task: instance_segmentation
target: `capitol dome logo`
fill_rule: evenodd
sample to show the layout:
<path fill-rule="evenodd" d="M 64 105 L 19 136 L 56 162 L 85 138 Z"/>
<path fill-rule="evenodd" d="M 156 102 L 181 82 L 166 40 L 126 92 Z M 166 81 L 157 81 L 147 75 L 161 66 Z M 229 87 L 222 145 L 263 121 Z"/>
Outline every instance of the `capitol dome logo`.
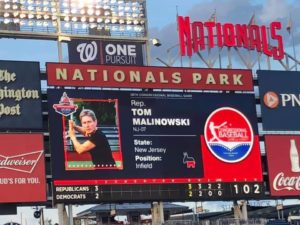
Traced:
<path fill-rule="evenodd" d="M 56 112 L 64 116 L 68 116 L 76 112 L 78 108 L 79 107 L 75 104 L 74 104 L 72 99 L 68 97 L 66 92 L 64 92 L 60 99 L 59 104 L 53 104 L 53 108 L 54 108 Z"/>
<path fill-rule="evenodd" d="M 216 110 L 211 113 L 206 121 L 205 126 L 204 134 L 206 143 L 208 147 L 212 154 L 220 160 L 229 163 L 233 163 L 240 162 L 248 156 L 251 151 L 253 145 L 254 139 L 253 131 L 250 123 L 246 117 L 239 111 L 233 108 L 228 107 L 224 107 Z"/>

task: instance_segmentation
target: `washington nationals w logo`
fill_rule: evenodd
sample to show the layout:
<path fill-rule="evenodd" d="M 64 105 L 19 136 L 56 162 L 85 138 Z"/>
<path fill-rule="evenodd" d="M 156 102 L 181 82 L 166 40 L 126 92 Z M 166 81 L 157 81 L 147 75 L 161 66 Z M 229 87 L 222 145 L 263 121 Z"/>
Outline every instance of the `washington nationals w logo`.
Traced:
<path fill-rule="evenodd" d="M 85 62 L 92 61 L 96 58 L 98 50 L 97 49 L 97 43 L 94 41 L 90 42 L 92 43 L 82 43 L 77 46 L 77 51 L 80 55 L 80 60 L 85 63 Z"/>

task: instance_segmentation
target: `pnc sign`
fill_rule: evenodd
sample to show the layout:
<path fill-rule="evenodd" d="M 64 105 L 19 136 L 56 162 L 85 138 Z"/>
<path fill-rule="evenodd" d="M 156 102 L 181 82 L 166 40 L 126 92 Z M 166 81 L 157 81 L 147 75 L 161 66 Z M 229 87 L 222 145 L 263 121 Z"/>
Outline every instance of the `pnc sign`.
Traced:
<path fill-rule="evenodd" d="M 277 107 L 278 107 L 279 103 L 279 99 L 278 94 L 272 91 L 269 91 L 265 93 L 263 97 L 263 101 L 265 105 L 269 108 L 273 109 Z"/>
<path fill-rule="evenodd" d="M 278 107 L 300 107 L 300 94 L 298 93 L 276 93 L 272 91 L 269 91 L 264 94 L 263 101 L 266 107 L 270 108 L 271 109 L 275 109 Z"/>
<path fill-rule="evenodd" d="M 178 16 L 178 28 L 181 56 L 192 56 L 192 54 L 206 49 L 206 47 L 210 48 L 217 47 L 242 47 L 251 50 L 256 50 L 257 52 L 261 52 L 270 57 L 272 57 L 276 60 L 280 60 L 284 58 L 283 37 L 277 33 L 281 28 L 281 23 L 276 21 L 269 24 L 269 29 L 264 25 L 261 26 L 253 24 L 238 24 L 226 23 L 222 24 L 217 22 L 211 21 L 204 22 L 196 21 L 191 23 L 189 17 Z"/>
<path fill-rule="evenodd" d="M 258 70 L 257 74 L 259 86 L 259 91 L 261 102 L 261 111 L 262 115 L 263 129 L 267 131 L 276 131 L 280 130 L 285 131 L 300 131 L 300 123 L 297 123 L 300 111 L 300 93 L 299 88 L 300 76 L 299 78 L 300 73 L 295 71 L 268 71 Z"/>

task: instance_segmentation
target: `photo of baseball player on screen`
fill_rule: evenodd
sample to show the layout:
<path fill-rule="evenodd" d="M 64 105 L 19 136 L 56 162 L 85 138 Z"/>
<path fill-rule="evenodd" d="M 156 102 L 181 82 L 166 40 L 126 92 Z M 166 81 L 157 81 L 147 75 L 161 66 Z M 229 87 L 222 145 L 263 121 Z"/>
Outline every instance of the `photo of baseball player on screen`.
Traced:
<path fill-rule="evenodd" d="M 109 169 L 123 169 L 122 154 L 120 146 L 120 139 L 118 121 L 118 99 L 78 99 L 68 97 L 66 93 L 64 93 L 60 100 L 60 102 L 54 106 L 63 114 L 63 131 L 65 162 L 65 166 L 66 170 L 86 170 Z"/>

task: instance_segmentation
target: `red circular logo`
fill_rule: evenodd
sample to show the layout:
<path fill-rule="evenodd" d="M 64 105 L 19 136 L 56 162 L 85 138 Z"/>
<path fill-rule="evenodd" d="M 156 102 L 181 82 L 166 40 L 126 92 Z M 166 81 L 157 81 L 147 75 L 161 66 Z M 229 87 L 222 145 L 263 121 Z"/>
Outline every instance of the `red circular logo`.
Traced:
<path fill-rule="evenodd" d="M 249 154 L 251 152 L 254 140 L 254 136 L 251 124 L 250 123 L 246 116 L 236 109 L 229 107 L 222 107 L 212 112 L 206 120 L 204 134 L 205 140 L 209 150 L 220 160 L 229 163 L 236 163 L 241 161 L 246 158 Z"/>

